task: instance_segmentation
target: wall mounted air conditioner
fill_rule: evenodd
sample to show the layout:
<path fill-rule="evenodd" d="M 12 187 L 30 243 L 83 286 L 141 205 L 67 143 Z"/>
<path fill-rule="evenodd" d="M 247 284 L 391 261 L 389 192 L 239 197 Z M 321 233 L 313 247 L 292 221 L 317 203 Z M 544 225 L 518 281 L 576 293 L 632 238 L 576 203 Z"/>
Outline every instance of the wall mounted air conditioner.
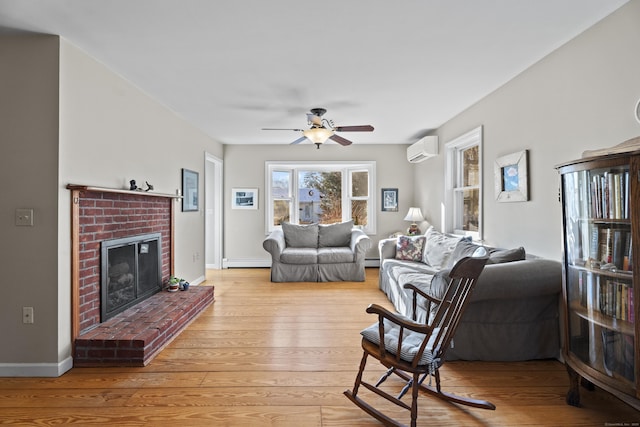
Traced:
<path fill-rule="evenodd" d="M 407 160 L 411 163 L 416 163 L 420 162 L 437 155 L 438 153 L 438 136 L 426 136 L 421 139 L 407 148 Z"/>

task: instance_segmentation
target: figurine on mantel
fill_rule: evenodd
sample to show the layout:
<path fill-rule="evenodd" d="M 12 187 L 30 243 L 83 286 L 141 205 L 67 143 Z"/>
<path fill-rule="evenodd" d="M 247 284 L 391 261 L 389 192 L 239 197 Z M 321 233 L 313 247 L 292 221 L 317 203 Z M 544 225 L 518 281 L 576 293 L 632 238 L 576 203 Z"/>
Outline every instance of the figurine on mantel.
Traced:
<path fill-rule="evenodd" d="M 130 180 L 129 182 L 130 186 L 129 190 L 132 191 L 144 191 L 148 192 L 153 190 L 154 186 L 146 181 L 145 180 L 146 188 L 144 189 L 142 188 L 137 186 L 136 180 Z"/>

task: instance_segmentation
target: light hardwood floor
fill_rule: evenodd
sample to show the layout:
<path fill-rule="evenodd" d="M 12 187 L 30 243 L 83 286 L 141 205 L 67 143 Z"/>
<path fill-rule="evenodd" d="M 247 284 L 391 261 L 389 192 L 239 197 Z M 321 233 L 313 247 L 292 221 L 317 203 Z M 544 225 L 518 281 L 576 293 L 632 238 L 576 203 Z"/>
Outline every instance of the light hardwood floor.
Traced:
<path fill-rule="evenodd" d="M 372 301 L 392 308 L 377 286 L 377 269 L 367 269 L 367 281 L 363 283 L 270 283 L 268 269 L 233 269 L 208 272 L 206 285 L 214 285 L 216 301 L 145 368 L 76 368 L 59 378 L 0 378 L 0 424 L 39 426 L 59 425 L 168 426 L 377 426 L 381 425 L 349 402 L 342 392 L 352 386 L 361 356 L 359 331 L 375 320 L 363 310 Z M 444 385 L 448 391 L 490 400 L 497 406 L 495 412 L 459 406 L 424 395 L 421 399 L 419 425 L 440 426 L 620 426 L 640 421 L 639 413 L 600 389 L 593 392 L 582 391 L 583 408 L 567 406 L 564 401 L 568 380 L 564 366 L 555 360 L 517 363 L 449 362 L 441 369 Z M 371 363 L 370 377 L 377 378 L 383 370 Z M 407 423 L 408 413 L 400 412 L 397 417 Z M 378 405 L 398 414 L 387 402 Z M 400 387 L 399 379 L 391 378 L 392 386 Z"/>

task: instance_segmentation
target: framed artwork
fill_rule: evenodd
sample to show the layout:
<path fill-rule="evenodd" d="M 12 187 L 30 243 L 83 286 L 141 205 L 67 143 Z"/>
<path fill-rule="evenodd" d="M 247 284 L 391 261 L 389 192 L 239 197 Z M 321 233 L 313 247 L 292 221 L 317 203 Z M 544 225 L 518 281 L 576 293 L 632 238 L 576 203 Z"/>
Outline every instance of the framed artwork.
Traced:
<path fill-rule="evenodd" d="M 198 172 L 182 168 L 182 193 L 183 197 L 182 202 L 182 212 L 194 211 L 198 211 L 199 207 L 199 195 L 198 191 L 199 185 L 198 181 L 199 177 Z"/>
<path fill-rule="evenodd" d="M 398 188 L 382 188 L 381 191 L 382 208 L 380 209 L 383 211 L 394 212 L 398 211 Z"/>
<path fill-rule="evenodd" d="M 232 209 L 258 209 L 258 188 L 232 188 Z"/>
<path fill-rule="evenodd" d="M 495 160 L 494 173 L 495 197 L 498 202 L 513 202 L 528 201 L 528 172 L 527 168 L 528 158 L 528 154 L 527 150 L 518 152 L 500 157 Z"/>

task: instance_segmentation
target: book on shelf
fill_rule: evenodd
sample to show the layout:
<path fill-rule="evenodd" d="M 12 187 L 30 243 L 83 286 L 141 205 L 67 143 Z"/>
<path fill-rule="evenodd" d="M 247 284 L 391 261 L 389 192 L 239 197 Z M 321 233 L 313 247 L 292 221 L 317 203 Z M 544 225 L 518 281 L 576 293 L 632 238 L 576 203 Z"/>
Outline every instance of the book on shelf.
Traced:
<path fill-rule="evenodd" d="M 603 281 L 598 281 L 596 298 L 598 310 L 601 314 L 620 320 L 629 322 L 633 322 L 633 289 L 630 284 L 614 280 L 605 280 Z"/>
<path fill-rule="evenodd" d="M 589 191 L 592 217 L 606 219 L 628 219 L 630 211 L 629 200 L 629 171 L 606 171 L 600 174 L 592 175 L 590 182 L 590 189 Z"/>

